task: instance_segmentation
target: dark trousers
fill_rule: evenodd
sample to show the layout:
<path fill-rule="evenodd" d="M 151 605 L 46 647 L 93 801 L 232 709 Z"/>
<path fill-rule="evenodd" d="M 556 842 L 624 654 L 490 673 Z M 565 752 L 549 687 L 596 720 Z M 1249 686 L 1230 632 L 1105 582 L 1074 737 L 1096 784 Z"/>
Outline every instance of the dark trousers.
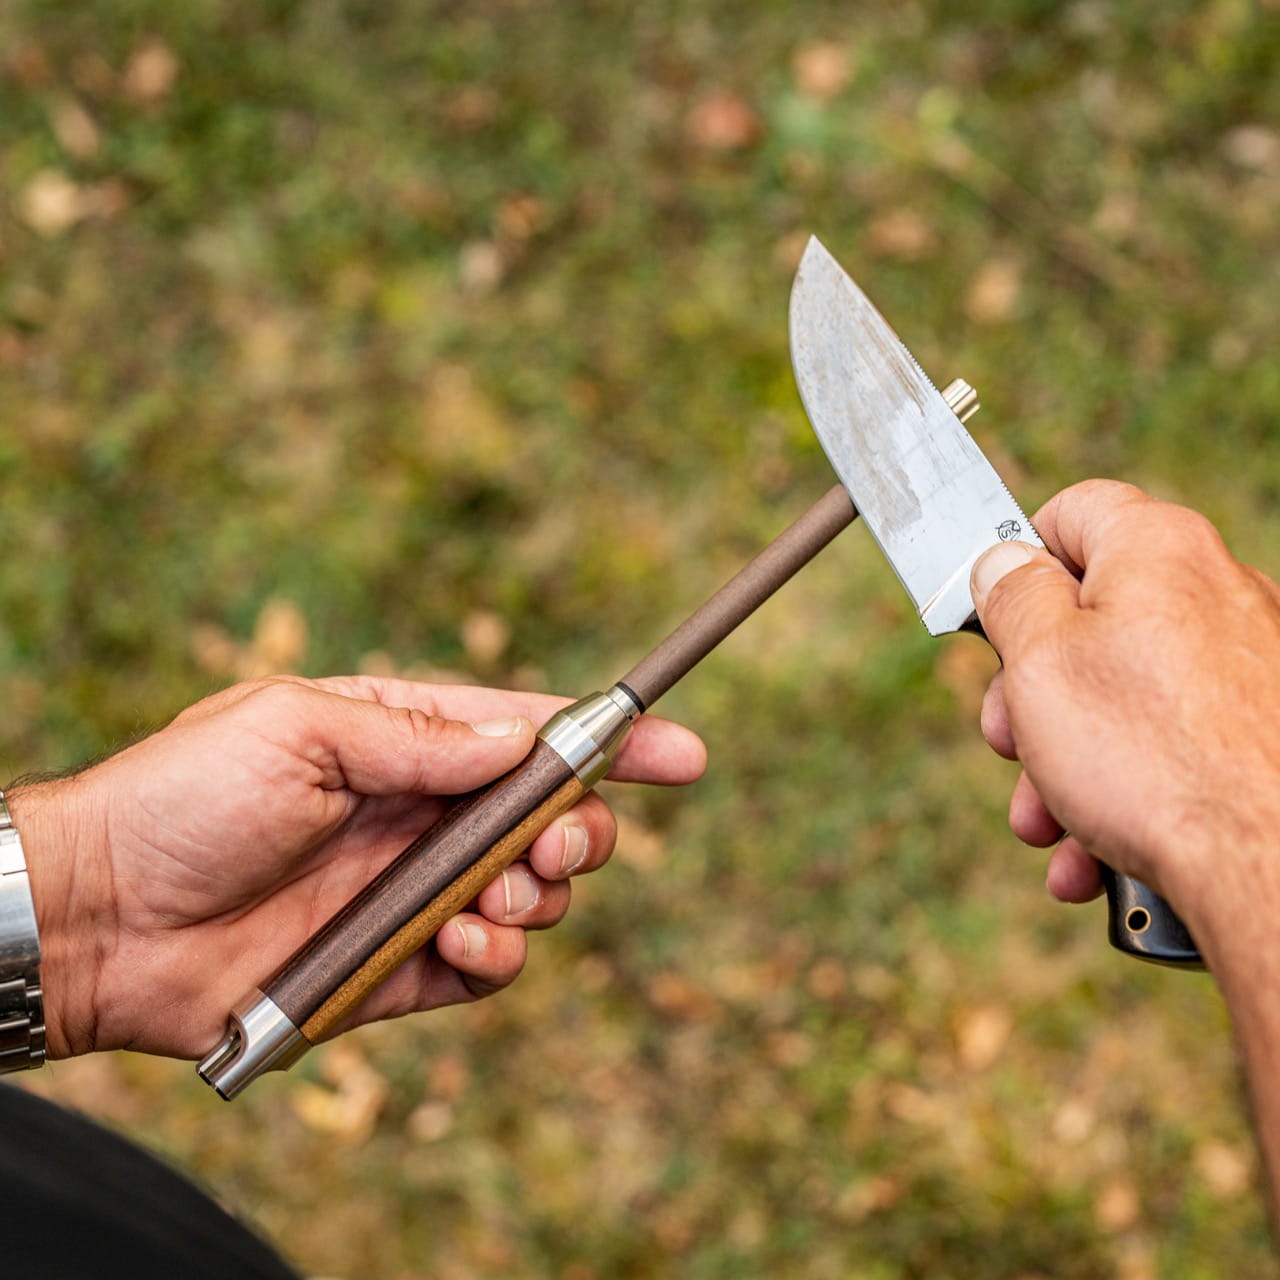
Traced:
<path fill-rule="evenodd" d="M 153 1156 L 86 1119 L 10 1085 L 0 1084 L 0 1211 L 5 1225 L 0 1248 L 0 1271 L 6 1276 L 30 1276 L 48 1280 L 228 1280 L 297 1280 L 297 1275 L 264 1243 L 196 1187 Z"/>

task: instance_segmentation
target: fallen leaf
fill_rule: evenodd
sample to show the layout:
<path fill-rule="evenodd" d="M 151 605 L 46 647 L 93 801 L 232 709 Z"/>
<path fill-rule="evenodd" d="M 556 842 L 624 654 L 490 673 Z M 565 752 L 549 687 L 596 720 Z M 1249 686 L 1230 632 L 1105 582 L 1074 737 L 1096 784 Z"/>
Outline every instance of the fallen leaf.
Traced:
<path fill-rule="evenodd" d="M 1120 1176 L 1104 1184 L 1095 1198 L 1094 1207 L 1095 1221 L 1102 1230 L 1112 1233 L 1118 1233 L 1128 1230 L 1137 1222 L 1140 1214 L 1140 1199 L 1135 1183 L 1126 1176 Z"/>
<path fill-rule="evenodd" d="M 1220 372 L 1230 372 L 1243 368 L 1250 356 L 1250 344 L 1246 335 L 1234 330 L 1225 330 L 1215 335 L 1209 346 L 1209 360 L 1213 368 Z"/>
<path fill-rule="evenodd" d="M 445 118 L 450 125 L 459 130 L 468 132 L 480 129 L 491 122 L 497 114 L 502 101 L 496 90 L 487 85 L 474 84 L 466 86 L 457 93 L 445 107 Z"/>
<path fill-rule="evenodd" d="M 50 126 L 60 146 L 73 160 L 88 160 L 97 154 L 101 146 L 101 131 L 92 116 L 77 99 L 69 95 L 58 95 L 51 100 L 48 106 Z"/>
<path fill-rule="evenodd" d="M 848 1223 L 858 1223 L 874 1213 L 889 1209 L 902 1198 L 907 1189 L 903 1182 L 889 1175 L 872 1175 L 857 1180 L 842 1190 L 836 1199 L 833 1207 L 838 1219 Z"/>
<path fill-rule="evenodd" d="M 1007 1008 L 997 1005 L 984 1005 L 965 1011 L 957 1020 L 955 1029 L 958 1059 L 967 1070 L 980 1071 L 991 1067 L 1002 1053 L 1009 1039 L 1013 1026 L 1013 1016 Z"/>
<path fill-rule="evenodd" d="M 720 1013 L 720 1006 L 711 996 L 688 980 L 684 975 L 674 971 L 666 971 L 655 976 L 649 987 L 649 998 L 654 1007 L 661 1013 L 670 1017 L 702 1022 L 714 1019 Z"/>
<path fill-rule="evenodd" d="M 448 1101 L 456 1101 L 464 1094 L 471 1078 L 471 1068 L 466 1058 L 459 1054 L 446 1052 L 440 1054 L 431 1064 L 428 1078 L 431 1094 Z"/>
<path fill-rule="evenodd" d="M 1253 1166 L 1250 1154 L 1240 1148 L 1218 1140 L 1210 1139 L 1197 1147 L 1194 1156 L 1195 1167 L 1208 1188 L 1217 1197 L 1223 1200 L 1237 1198 L 1250 1190 L 1252 1184 Z"/>
<path fill-rule="evenodd" d="M 281 311 L 271 310 L 249 316 L 240 321 L 236 335 L 237 354 L 243 381 L 256 392 L 266 394 L 282 390 L 288 383 L 295 370 L 296 326 L 288 316 Z"/>
<path fill-rule="evenodd" d="M 943 1129 L 949 1122 L 950 1104 L 946 1099 L 913 1085 L 902 1082 L 894 1082 L 885 1087 L 884 1096 L 886 1108 L 893 1117 L 908 1124 L 921 1127 Z"/>
<path fill-rule="evenodd" d="M 1060 1142 L 1066 1145 L 1078 1145 L 1083 1142 L 1093 1133 L 1097 1123 L 1097 1115 L 1095 1109 L 1082 1099 L 1072 1098 L 1066 1100 L 1056 1110 L 1051 1122 L 1051 1127 L 1054 1137 Z"/>
<path fill-rule="evenodd" d="M 41 47 L 33 43 L 21 43 L 7 53 L 4 64 L 5 68 L 21 88 L 26 89 L 38 88 L 49 83 L 53 78 L 53 71 L 47 56 Z"/>
<path fill-rule="evenodd" d="M 762 134 L 762 127 L 758 115 L 742 97 L 726 91 L 715 91 L 702 98 L 692 108 L 685 122 L 686 137 L 697 147 L 710 151 L 724 152 L 745 149 L 756 143 Z"/>
<path fill-rule="evenodd" d="M 1113 190 L 1104 196 L 1091 220 L 1092 226 L 1101 235 L 1112 242 L 1121 242 L 1131 237 L 1137 230 L 1141 221 L 1141 206 L 1136 194 L 1128 190 Z"/>
<path fill-rule="evenodd" d="M 844 996 L 848 987 L 846 965 L 834 959 L 828 958 L 817 961 L 809 972 L 807 983 L 808 989 L 817 999 L 833 1002 Z"/>
<path fill-rule="evenodd" d="M 510 195 L 500 203 L 496 217 L 499 230 L 510 239 L 521 241 L 526 240 L 546 225 L 548 218 L 546 202 L 528 193 Z"/>
<path fill-rule="evenodd" d="M 495 612 L 487 610 L 473 610 L 463 621 L 460 630 L 462 644 L 469 660 L 481 668 L 492 667 L 506 650 L 511 638 L 511 629 L 505 620 Z"/>
<path fill-rule="evenodd" d="M 407 1129 L 411 1136 L 421 1142 L 428 1143 L 438 1141 L 448 1135 L 453 1126 L 453 1107 L 444 1101 L 429 1101 L 416 1108 L 408 1116 Z"/>
<path fill-rule="evenodd" d="M 1157 1249 L 1148 1241 L 1144 1240 L 1126 1241 L 1120 1256 L 1114 1273 L 1117 1280 L 1158 1280 Z"/>
<path fill-rule="evenodd" d="M 484 472 L 509 467 L 518 453 L 512 428 L 500 406 L 485 393 L 465 366 L 451 363 L 438 366 L 428 378 L 422 408 L 421 448 L 428 462 L 456 467 L 464 467 Z"/>
<path fill-rule="evenodd" d="M 1222 150 L 1229 160 L 1243 168 L 1264 172 L 1280 169 L 1280 133 L 1259 124 L 1243 124 L 1228 131 L 1222 140 Z"/>
<path fill-rule="evenodd" d="M 459 279 L 464 289 L 472 293 L 482 294 L 492 292 L 501 282 L 506 269 L 502 253 L 497 245 L 487 240 L 472 240 L 463 245 L 459 253 Z"/>
<path fill-rule="evenodd" d="M 803 46 L 792 56 L 792 70 L 797 88 L 801 94 L 816 101 L 825 103 L 839 95 L 852 79 L 852 61 L 849 51 L 842 45 L 832 42 L 820 42 Z"/>
<path fill-rule="evenodd" d="M 265 602 L 256 619 L 249 657 L 256 669 L 256 674 L 272 674 L 296 670 L 306 655 L 308 643 L 308 629 L 302 613 L 293 602 L 281 597 L 274 597 Z"/>
<path fill-rule="evenodd" d="M 290 1096 L 293 1109 L 303 1123 L 314 1130 L 328 1134 L 346 1145 L 359 1145 L 369 1137 L 389 1093 L 388 1083 L 351 1044 L 340 1041 L 328 1047 L 322 1061 L 322 1073 L 334 1088 L 309 1083 L 298 1086 Z"/>
<path fill-rule="evenodd" d="M 881 212 L 872 218 L 867 230 L 868 241 L 871 252 L 880 257 L 905 261 L 916 261 L 928 255 L 936 247 L 936 233 L 930 220 L 918 210 L 907 207 L 895 207 Z"/>
<path fill-rule="evenodd" d="M 171 93 L 180 71 L 179 61 L 168 45 L 158 37 L 149 37 L 134 50 L 126 66 L 123 77 L 123 88 L 126 96 L 138 104 L 153 105 L 161 101 Z"/>
<path fill-rule="evenodd" d="M 1022 288 L 1022 272 L 1020 264 L 1014 258 L 992 258 L 981 267 L 970 283 L 965 302 L 966 313 L 976 322 L 993 324 L 1006 321 L 1012 317 L 1020 300 Z"/>
<path fill-rule="evenodd" d="M 800 1067 L 811 1061 L 815 1051 L 815 1044 L 812 1036 L 795 1030 L 784 1030 L 771 1033 L 764 1039 L 763 1046 L 767 1058 L 777 1066 L 788 1068 Z"/>
<path fill-rule="evenodd" d="M 64 233 L 79 222 L 85 215 L 82 188 L 61 171 L 47 168 L 37 173 L 26 186 L 19 199 L 19 211 L 23 220 L 30 228 L 46 238 L 53 238 Z"/>
<path fill-rule="evenodd" d="M 80 201 L 83 217 L 109 219 L 115 217 L 129 208 L 132 202 L 132 197 L 128 186 L 123 180 L 116 178 L 109 178 L 85 187 Z"/>
<path fill-rule="evenodd" d="M 70 63 L 70 79 L 77 89 L 91 97 L 102 98 L 111 96 L 115 92 L 117 81 L 116 74 L 100 53 L 87 51 L 76 54 Z"/>

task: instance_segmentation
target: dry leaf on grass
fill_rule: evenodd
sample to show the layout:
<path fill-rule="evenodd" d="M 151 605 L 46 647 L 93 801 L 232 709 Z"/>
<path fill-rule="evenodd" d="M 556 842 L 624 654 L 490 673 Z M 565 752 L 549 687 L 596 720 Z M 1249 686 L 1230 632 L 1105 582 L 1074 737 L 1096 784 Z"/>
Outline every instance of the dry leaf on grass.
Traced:
<path fill-rule="evenodd" d="M 1013 1027 L 1013 1016 L 1009 1009 L 998 1005 L 986 1005 L 963 1011 L 957 1019 L 955 1029 L 957 1055 L 962 1066 L 971 1071 L 985 1070 L 996 1062 L 1007 1046 Z"/>
<path fill-rule="evenodd" d="M 703 150 L 721 152 L 741 150 L 754 145 L 762 136 L 762 126 L 758 115 L 742 97 L 725 91 L 716 91 L 705 96 L 695 103 L 686 119 L 685 132 L 690 142 Z"/>
<path fill-rule="evenodd" d="M 852 78 L 853 61 L 847 48 L 834 42 L 819 42 L 802 46 L 793 54 L 791 65 L 797 89 L 805 96 L 818 102 L 825 103 L 839 95 L 847 86 Z"/>
<path fill-rule="evenodd" d="M 353 1045 L 340 1041 L 328 1047 L 322 1061 L 322 1073 L 335 1086 L 331 1088 L 309 1083 L 303 1084 L 293 1092 L 291 1100 L 294 1111 L 308 1128 L 328 1134 L 344 1144 L 359 1145 L 370 1136 L 389 1093 L 388 1083 Z"/>
<path fill-rule="evenodd" d="M 139 45 L 132 54 L 124 71 L 123 86 L 126 96 L 139 105 L 154 105 L 169 96 L 179 75 L 180 65 L 176 55 L 164 41 L 152 36 Z"/>
<path fill-rule="evenodd" d="M 1001 323 L 1012 318 L 1020 302 L 1022 291 L 1022 267 L 1014 258 L 993 258 L 985 263 L 971 280 L 965 301 L 966 312 L 975 322 L 987 324 Z"/>

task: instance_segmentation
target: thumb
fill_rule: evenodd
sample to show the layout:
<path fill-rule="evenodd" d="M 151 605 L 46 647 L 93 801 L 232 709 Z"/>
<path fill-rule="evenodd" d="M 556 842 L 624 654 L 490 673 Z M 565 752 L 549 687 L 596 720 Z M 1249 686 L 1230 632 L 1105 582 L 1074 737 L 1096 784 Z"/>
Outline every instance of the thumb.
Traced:
<path fill-rule="evenodd" d="M 988 639 L 999 654 L 1006 659 L 1017 653 L 1033 638 L 1064 623 L 1079 607 L 1079 581 L 1048 551 L 1020 542 L 999 543 L 979 557 L 971 572 L 971 592 L 978 615 Z"/>
<path fill-rule="evenodd" d="M 326 693 L 320 695 L 322 706 L 312 708 L 311 732 L 329 753 L 346 787 L 366 795 L 422 794 L 455 795 L 472 790 L 518 764 L 533 746 L 536 730 L 524 715 L 476 724 L 432 714 L 417 708 L 393 707 L 370 701 Z"/>

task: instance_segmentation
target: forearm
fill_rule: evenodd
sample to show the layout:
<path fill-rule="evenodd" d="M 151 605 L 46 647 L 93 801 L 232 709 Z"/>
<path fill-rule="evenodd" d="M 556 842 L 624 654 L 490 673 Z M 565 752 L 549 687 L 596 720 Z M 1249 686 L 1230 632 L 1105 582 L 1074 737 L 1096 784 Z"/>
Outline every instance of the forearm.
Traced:
<path fill-rule="evenodd" d="M 1266 1184 L 1265 1188 L 1273 1223 L 1280 1224 L 1280 1078 L 1275 1070 L 1280 1057 L 1280 974 L 1274 966 L 1259 966 L 1253 975 L 1219 979 L 1229 1010 L 1247 1082 L 1259 1149 L 1262 1158 Z"/>
<path fill-rule="evenodd" d="M 1251 858 L 1237 848 L 1238 860 L 1222 860 L 1221 873 L 1196 893 L 1179 896 L 1180 907 L 1222 995 L 1229 1014 L 1248 1085 L 1258 1143 L 1266 1174 L 1267 1190 L 1273 1221 L 1280 1225 L 1280 1075 L 1275 1068 L 1280 1059 L 1280 952 L 1275 943 L 1275 922 L 1280 916 L 1280 870 L 1266 853 Z"/>

